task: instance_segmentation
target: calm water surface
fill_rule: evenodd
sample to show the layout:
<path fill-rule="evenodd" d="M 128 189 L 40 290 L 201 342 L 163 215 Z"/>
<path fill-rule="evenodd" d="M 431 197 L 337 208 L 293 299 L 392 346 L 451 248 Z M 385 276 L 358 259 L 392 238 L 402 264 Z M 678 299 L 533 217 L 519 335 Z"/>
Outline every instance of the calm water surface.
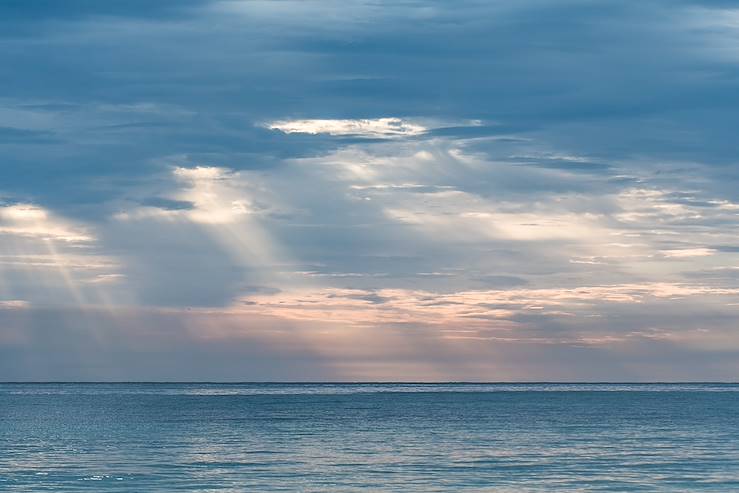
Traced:
<path fill-rule="evenodd" d="M 722 491 L 739 491 L 739 386 L 726 384 L 569 385 L 537 384 L 351 385 L 195 384 L 0 384 L 0 491 L 19 492 L 55 491 L 133 492 L 350 491 Z"/>

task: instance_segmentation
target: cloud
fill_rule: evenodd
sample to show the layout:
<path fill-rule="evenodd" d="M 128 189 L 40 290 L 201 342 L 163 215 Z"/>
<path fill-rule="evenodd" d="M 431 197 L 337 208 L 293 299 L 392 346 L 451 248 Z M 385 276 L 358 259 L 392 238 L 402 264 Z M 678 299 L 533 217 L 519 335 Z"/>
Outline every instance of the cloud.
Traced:
<path fill-rule="evenodd" d="M 736 375 L 735 296 L 739 258 L 739 181 L 735 129 L 739 124 L 735 9 L 728 2 L 655 0 L 637 7 L 623 2 L 405 2 L 397 3 L 312 1 L 256 2 L 196 0 L 165 5 L 137 1 L 111 5 L 86 1 L 42 2 L 31 12 L 0 3 L 0 52 L 8 67 L 0 100 L 0 301 L 7 325 L 0 324 L 0 380 L 5 375 L 91 375 L 103 367 L 107 376 L 172 376 L 156 360 L 192 378 L 254 374 L 269 379 L 295 377 L 391 378 L 400 375 L 428 378 L 563 376 L 621 378 Z"/>
<path fill-rule="evenodd" d="M 143 241 L 129 257 L 129 266 L 124 272 L 127 280 L 147 293 L 147 300 L 166 304 L 225 305 L 238 295 L 239 286 L 259 284 L 272 285 L 282 276 L 278 266 L 291 263 L 290 253 L 275 239 L 265 224 L 271 215 L 280 213 L 280 200 L 273 191 L 265 187 L 257 175 L 216 166 L 175 166 L 170 169 L 167 193 L 152 200 L 139 199 L 131 201 L 111 217 L 111 235 L 121 241 L 121 229 L 129 231 L 125 236 L 144 237 L 157 236 L 159 244 L 154 248 L 147 248 L 149 242 Z M 189 274 L 194 269 L 193 262 L 203 269 L 201 279 L 196 283 L 190 282 Z M 171 253 L 163 260 L 162 251 Z M 184 203 L 184 207 L 170 205 Z"/>
<path fill-rule="evenodd" d="M 244 299 L 244 307 L 235 306 L 235 310 L 281 318 L 319 322 L 370 325 L 392 324 L 437 325 L 459 329 L 487 329 L 508 331 L 517 327 L 521 316 L 533 313 L 538 316 L 549 315 L 556 317 L 586 317 L 599 314 L 605 304 L 636 304 L 649 303 L 662 299 L 670 300 L 703 297 L 731 300 L 739 297 L 739 288 L 716 288 L 708 286 L 664 283 L 645 283 L 569 288 L 510 289 L 502 290 L 466 291 L 447 293 L 405 289 L 386 289 L 370 290 L 334 288 L 250 295 Z"/>
<path fill-rule="evenodd" d="M 358 381 L 397 380 L 422 381 L 560 380 L 568 382 L 585 375 L 595 380 L 614 380 L 613 375 L 627 375 L 632 382 L 654 379 L 655 374 L 693 381 L 728 379 L 737 370 L 736 357 L 739 345 L 730 316 L 722 322 L 714 317 L 710 331 L 694 322 L 708 313 L 694 305 L 677 314 L 684 324 L 667 327 L 647 321 L 639 325 L 623 314 L 612 321 L 622 331 L 590 317 L 585 325 L 568 316 L 571 331 L 563 334 L 556 325 L 534 332 L 521 323 L 510 330 L 488 330 L 440 325 L 400 326 L 389 324 L 363 326 L 325 320 L 318 322 L 280 319 L 267 316 L 216 309 L 164 309 L 120 308 L 107 312 L 94 309 L 48 308 L 31 312 L 32 307 L 0 310 L 0 372 L 14 380 L 44 380 L 53 375 L 62 380 L 130 380 L 185 381 L 199 379 L 239 382 L 246 371 L 254 380 L 319 381 L 335 380 Z M 642 317 L 659 306 L 649 304 L 634 316 Z M 358 293 L 342 293 L 352 298 Z M 623 361 L 631 363 L 624 369 Z"/>
<path fill-rule="evenodd" d="M 277 130 L 287 134 L 302 133 L 315 135 L 320 134 L 327 134 L 333 136 L 348 136 L 368 138 L 392 138 L 421 135 L 429 129 L 421 125 L 409 122 L 399 118 L 378 118 L 380 119 L 330 120 L 313 119 L 301 120 L 282 120 L 273 122 L 266 125 L 270 130 Z"/>
<path fill-rule="evenodd" d="M 716 250 L 708 248 L 693 248 L 689 249 L 664 250 L 660 252 L 660 253 L 669 258 L 675 258 L 698 257 L 709 256 L 715 254 Z"/>
<path fill-rule="evenodd" d="M 104 279 L 107 285 L 114 285 L 123 277 L 119 274 L 120 264 L 115 257 L 101 251 L 98 239 L 90 227 L 71 221 L 37 205 L 17 203 L 0 207 L 0 273 L 2 280 L 0 287 L 0 301 L 19 299 L 24 302 L 45 305 L 91 305 L 107 306 L 117 297 L 118 304 L 130 299 L 122 290 L 113 295 L 105 289 L 94 285 Z"/>
<path fill-rule="evenodd" d="M 85 243 L 94 240 L 91 236 L 81 228 L 72 226 L 65 222 L 52 217 L 45 209 L 31 204 L 14 204 L 0 207 L 0 234 L 7 234 L 42 239 L 56 240 L 68 243 Z"/>
<path fill-rule="evenodd" d="M 172 176 L 185 187 L 171 197 L 159 197 L 147 200 L 148 205 L 136 206 L 127 211 L 116 213 L 115 218 L 123 221 L 149 218 L 172 219 L 184 218 L 198 223 L 211 224 L 223 224 L 235 222 L 242 216 L 252 213 L 253 209 L 245 195 L 247 192 L 239 189 L 239 175 L 225 168 L 210 166 L 198 166 L 193 168 L 175 167 L 172 171 Z M 183 204 L 184 206 L 171 207 L 171 204 Z"/>
<path fill-rule="evenodd" d="M 7 309 L 21 309 L 29 307 L 30 304 L 24 300 L 0 300 L 0 310 Z"/>

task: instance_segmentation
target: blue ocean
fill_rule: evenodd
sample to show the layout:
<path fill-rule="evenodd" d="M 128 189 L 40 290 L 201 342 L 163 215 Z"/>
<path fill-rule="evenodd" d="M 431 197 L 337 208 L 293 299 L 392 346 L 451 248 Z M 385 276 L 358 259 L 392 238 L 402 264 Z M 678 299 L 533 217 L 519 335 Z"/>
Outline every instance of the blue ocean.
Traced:
<path fill-rule="evenodd" d="M 318 492 L 385 491 L 412 492 L 457 491 L 521 492 L 526 491 L 739 491 L 739 385 L 718 384 L 0 384 L 0 491 L 17 492 L 269 492 L 273 491 Z"/>

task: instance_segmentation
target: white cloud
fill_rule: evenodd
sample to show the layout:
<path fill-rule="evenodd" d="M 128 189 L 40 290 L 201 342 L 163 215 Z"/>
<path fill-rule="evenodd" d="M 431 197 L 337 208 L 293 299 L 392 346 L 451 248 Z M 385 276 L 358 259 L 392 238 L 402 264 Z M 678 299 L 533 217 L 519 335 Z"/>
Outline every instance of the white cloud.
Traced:
<path fill-rule="evenodd" d="M 95 240 L 84 228 L 74 226 L 63 220 L 52 216 L 46 209 L 30 204 L 15 204 L 7 206 L 0 207 L 0 234 L 6 234 L 43 239 L 56 240 L 71 243 L 83 243 Z"/>
<path fill-rule="evenodd" d="M 174 170 L 174 176 L 188 187 L 178 195 L 177 199 L 192 202 L 195 206 L 190 210 L 183 211 L 190 219 L 196 222 L 210 224 L 225 224 L 234 222 L 246 215 L 251 213 L 252 209 L 245 185 L 240 179 L 239 175 L 225 168 L 217 167 L 205 167 L 185 168 L 179 167 Z"/>
<path fill-rule="evenodd" d="M 241 179 L 240 175 L 224 167 L 206 166 L 198 166 L 193 168 L 177 167 L 173 169 L 172 176 L 182 187 L 168 198 L 193 204 L 191 208 L 177 209 L 169 209 L 153 206 L 137 206 L 115 214 L 115 218 L 122 221 L 152 219 L 174 220 L 183 218 L 196 223 L 209 224 L 227 224 L 236 222 L 255 211 L 250 196 L 251 188 L 247 182 Z"/>
<path fill-rule="evenodd" d="M 31 304 L 27 301 L 23 300 L 0 300 L 0 310 L 7 310 L 28 308 Z"/>
<path fill-rule="evenodd" d="M 700 248 L 675 249 L 667 250 L 662 250 L 660 253 L 666 257 L 671 258 L 678 258 L 699 257 L 710 256 L 716 254 L 716 250 L 708 248 L 698 247 Z"/>
<path fill-rule="evenodd" d="M 267 128 L 289 134 L 294 133 L 301 133 L 314 135 L 321 134 L 326 134 L 334 136 L 353 136 L 369 138 L 388 138 L 421 135 L 429 129 L 421 125 L 398 118 L 380 118 L 378 119 L 320 119 L 286 120 L 276 121 L 268 124 Z"/>

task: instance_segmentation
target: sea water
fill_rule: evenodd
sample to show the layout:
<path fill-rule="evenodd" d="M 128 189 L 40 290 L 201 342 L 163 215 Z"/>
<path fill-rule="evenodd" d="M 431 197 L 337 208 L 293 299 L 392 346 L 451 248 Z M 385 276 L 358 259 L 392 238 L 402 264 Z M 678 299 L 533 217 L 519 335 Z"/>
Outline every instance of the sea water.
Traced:
<path fill-rule="evenodd" d="M 0 384 L 0 491 L 17 492 L 156 492 L 387 491 L 410 492 L 455 491 L 721 491 L 739 491 L 739 386 L 730 384 L 159 384 Z"/>

